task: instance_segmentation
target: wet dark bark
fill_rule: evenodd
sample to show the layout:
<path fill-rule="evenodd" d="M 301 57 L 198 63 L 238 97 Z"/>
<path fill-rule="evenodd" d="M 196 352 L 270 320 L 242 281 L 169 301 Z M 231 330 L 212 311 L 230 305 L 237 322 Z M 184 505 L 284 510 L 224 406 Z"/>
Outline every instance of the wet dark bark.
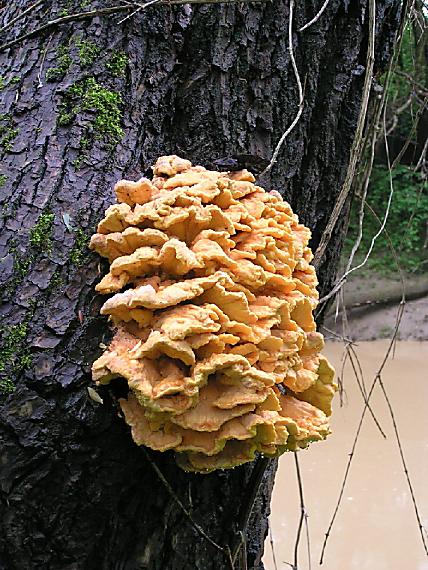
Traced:
<path fill-rule="evenodd" d="M 0 569 L 85 569 L 216 570 L 229 567 L 226 557 L 198 534 L 164 488 L 142 450 L 135 446 L 108 390 L 101 391 L 103 406 L 89 399 L 90 364 L 102 352 L 98 345 L 109 335 L 106 320 L 97 316 L 101 301 L 92 290 L 99 276 L 99 260 L 79 247 L 113 199 L 112 186 L 120 176 L 137 177 L 161 154 L 176 153 L 208 166 L 217 158 L 242 153 L 270 157 L 273 147 L 297 111 L 297 90 L 287 49 L 288 1 L 278 0 L 270 4 L 154 7 L 119 25 L 122 14 L 59 26 L 0 54 L 5 85 L 2 94 L 2 234 L 0 245 L 2 303 L 3 388 L 13 382 L 17 388 L 0 403 Z M 367 44 L 367 3 L 332 0 L 323 17 L 307 31 L 294 34 L 295 55 L 305 89 L 305 109 L 301 120 L 290 136 L 265 186 L 280 190 L 313 232 L 313 249 L 320 238 L 344 178 L 359 110 Z M 221 546 L 231 542 L 253 465 L 205 476 L 186 475 L 177 468 L 168 454 L 150 454 L 194 519 Z M 70 98 L 70 85 L 88 77 L 123 96 L 123 136 L 116 146 L 111 136 L 94 132 L 95 114 L 83 105 L 70 124 L 61 126 L 58 120 Z M 276 464 L 271 462 L 255 505 L 248 536 L 248 568 L 263 569 L 261 561 L 271 491 Z M 399 0 L 378 0 L 377 69 L 387 63 L 399 18 Z M 35 27 L 62 9 L 81 11 L 78 2 L 47 2 L 2 34 L 3 42 Z M 344 210 L 320 272 L 321 290 L 326 292 L 334 279 L 346 218 Z M 62 78 L 48 82 L 45 71 L 58 65 L 58 47 L 68 45 L 73 62 Z M 78 64 L 78 38 L 96 43 L 100 50 L 94 62 L 86 67 Z M 304 1 L 295 6 L 295 31 L 313 16 L 321 2 Z M 110 65 L 112 50 L 123 50 L 129 55 L 125 77 L 113 77 Z M 30 3 L 20 0 L 6 4 L 0 14 L 5 24 Z"/>

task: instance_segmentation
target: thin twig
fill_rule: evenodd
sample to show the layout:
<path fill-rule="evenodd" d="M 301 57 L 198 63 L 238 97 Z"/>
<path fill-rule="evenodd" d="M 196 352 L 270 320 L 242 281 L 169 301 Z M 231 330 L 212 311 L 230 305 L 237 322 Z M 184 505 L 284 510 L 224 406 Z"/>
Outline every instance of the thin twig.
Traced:
<path fill-rule="evenodd" d="M 428 555 L 426 536 L 426 530 L 422 524 L 421 519 L 409 473 L 405 459 L 403 450 L 392 406 L 389 399 L 382 379 L 379 376 L 379 382 L 388 406 L 393 425 L 397 443 L 404 471 L 411 495 L 415 514 L 417 521 L 425 553 Z M 404 277 L 402 273 L 401 267 L 399 267 L 403 290 L 402 293 L 402 303 L 404 303 L 405 290 L 404 289 Z M 399 265 L 397 255 L 388 234 L 386 235 L 390 243 L 390 247 L 392 248 L 392 252 L 397 264 Z M 367 204 L 372 213 L 379 222 L 380 221 L 377 215 L 369 205 Z"/>
<path fill-rule="evenodd" d="M 305 524 L 305 529 L 307 548 L 308 566 L 308 570 L 312 570 L 312 565 L 311 546 L 309 528 L 309 524 L 308 519 L 309 517 L 307 512 L 305 512 L 305 516 L 304 520 Z"/>
<path fill-rule="evenodd" d="M 52 28 L 66 23 L 88 19 L 98 16 L 103 16 L 121 13 L 135 9 L 135 4 L 128 4 L 112 6 L 107 8 L 101 8 L 69 15 L 50 20 L 36 29 L 21 35 L 14 39 L 0 46 L 0 52 L 16 45 L 27 39 L 35 37 L 43 32 Z M 190 4 L 221 4 L 248 3 L 256 2 L 259 3 L 267 3 L 273 0 L 159 0 L 156 5 L 168 6 Z"/>
<path fill-rule="evenodd" d="M 342 335 L 338 334 L 337 332 L 330 329 L 324 325 L 321 325 L 321 328 L 325 330 L 334 337 L 339 340 L 341 340 L 345 342 L 350 344 L 354 344 L 354 341 L 351 339 Z"/>
<path fill-rule="evenodd" d="M 417 82 L 413 76 L 401 70 L 398 69 L 394 71 L 394 73 L 405 78 L 416 88 L 424 95 L 428 95 L 428 90 L 421 83 Z"/>
<path fill-rule="evenodd" d="M 405 303 L 403 299 L 398 308 L 395 330 L 383 360 L 379 368 L 371 385 L 360 419 L 353 442 L 352 446 L 338 498 L 323 543 L 319 565 L 323 564 L 325 552 L 328 540 L 338 512 L 342 499 L 350 470 L 351 465 L 354 455 L 364 420 L 372 394 L 395 343 L 395 339 L 399 328 L 404 310 Z"/>
<path fill-rule="evenodd" d="M 268 531 L 270 544 L 273 562 L 274 566 L 274 570 L 278 570 L 278 569 L 275 552 L 273 538 L 272 532 L 272 528 L 269 521 L 268 522 Z"/>
<path fill-rule="evenodd" d="M 150 0 L 144 4 L 139 5 L 132 13 L 126 16 L 118 22 L 118 25 L 120 25 L 126 21 L 142 11 L 148 7 L 155 4 L 159 4 L 160 0 Z"/>
<path fill-rule="evenodd" d="M 389 136 L 393 133 L 397 126 L 398 125 L 399 117 L 411 104 L 413 101 L 413 97 L 411 94 L 404 103 L 393 112 L 393 118 L 391 126 L 388 129 L 386 134 Z"/>
<path fill-rule="evenodd" d="M 375 0 L 371 0 L 369 4 L 369 37 L 366 62 L 366 71 L 362 95 L 362 101 L 354 140 L 352 145 L 350 158 L 345 180 L 318 246 L 314 256 L 313 264 L 317 270 L 323 258 L 338 219 L 350 192 L 356 169 L 362 150 L 363 132 L 367 114 L 371 88 L 373 79 L 373 72 L 375 56 L 374 52 L 375 46 L 376 13 L 375 6 Z"/>
<path fill-rule="evenodd" d="M 425 142 L 420 156 L 414 170 L 417 171 L 423 167 L 421 166 L 425 163 L 428 147 L 428 136 Z"/>
<path fill-rule="evenodd" d="M 348 477 L 352 461 L 363 423 L 365 415 L 369 405 L 369 402 L 376 384 L 381 381 L 381 374 L 392 351 L 394 350 L 399 328 L 404 311 L 405 303 L 405 286 L 404 277 L 399 262 L 398 257 L 386 232 L 400 275 L 402 288 L 402 297 L 397 312 L 395 328 L 391 339 L 381 364 L 375 376 L 364 404 L 364 406 L 352 446 L 338 498 L 335 508 L 326 533 L 322 548 L 320 560 L 320 564 L 323 563 L 326 546 L 340 506 Z M 386 136 L 386 129 L 384 129 L 385 144 L 388 167 L 391 192 L 393 191 L 393 187 L 391 169 L 392 169 L 390 159 L 388 142 Z M 379 218 L 376 216 L 382 228 L 385 224 L 385 218 L 382 223 Z M 385 127 L 385 110 L 383 115 Z M 424 548 L 426 546 L 424 541 Z"/>
<path fill-rule="evenodd" d="M 330 1 L 331 0 L 325 0 L 324 4 L 322 6 L 317 14 L 311 20 L 297 31 L 302 32 L 311 26 L 318 21 L 321 16 L 327 7 Z"/>
<path fill-rule="evenodd" d="M 406 296 L 405 281 L 403 270 L 402 270 L 397 252 L 393 244 L 389 233 L 385 227 L 384 231 L 387 242 L 397 268 L 401 284 L 401 303 L 405 303 Z M 346 348 L 349 348 L 352 352 L 357 362 L 361 378 L 362 378 L 362 386 L 364 389 L 364 393 L 366 393 L 364 378 L 358 356 L 354 348 L 354 344 L 350 339 L 343 336 L 342 341 L 346 344 Z M 365 201 L 364 205 L 370 212 L 381 227 L 383 223 L 382 221 L 367 201 Z M 391 168 L 389 150 L 389 146 L 386 137 L 385 140 L 385 145 L 389 170 L 390 175 L 391 177 Z M 325 329 L 339 338 L 341 337 L 328 329 Z M 346 308 L 343 302 L 343 311 L 346 315 Z"/>
<path fill-rule="evenodd" d="M 305 520 L 307 525 L 307 515 L 304 500 L 303 485 L 297 453 L 294 451 L 294 456 L 298 486 L 300 503 L 300 516 L 294 548 L 294 555 L 293 570 L 298 570 L 298 554 L 299 546 L 303 524 Z M 309 541 L 309 532 L 307 532 L 307 538 Z M 309 553 L 310 555 L 310 548 Z"/>
<path fill-rule="evenodd" d="M 297 113 L 293 121 L 283 134 L 278 142 L 268 166 L 263 170 L 259 176 L 260 177 L 270 171 L 276 162 L 279 153 L 283 144 L 288 136 L 296 126 L 303 112 L 304 104 L 303 89 L 300 77 L 296 63 L 293 48 L 293 35 L 292 31 L 293 23 L 293 18 L 294 0 L 290 0 L 289 5 L 288 42 L 288 49 L 298 89 L 298 94 L 299 100 Z"/>
<path fill-rule="evenodd" d="M 404 455 L 404 452 L 399 434 L 394 412 L 383 382 L 380 376 L 379 381 L 380 386 L 385 398 L 393 425 L 394 430 L 401 460 L 411 496 L 415 513 L 424 549 L 427 556 L 428 556 L 428 549 L 426 539 L 424 533 L 425 528 L 422 524 L 421 516 L 420 516 L 413 487 Z"/>
<path fill-rule="evenodd" d="M 120 5 L 107 8 L 101 8 L 60 17 L 49 21 L 35 29 L 23 34 L 12 40 L 0 46 L 0 52 L 12 47 L 25 40 L 36 36 L 43 32 L 52 28 L 69 22 L 82 20 L 92 18 L 96 16 L 100 16 L 114 14 L 133 9 L 128 5 L 126 6 Z"/>
<path fill-rule="evenodd" d="M 367 390 L 364 378 L 364 376 L 361 364 L 357 352 L 354 347 L 352 343 L 349 347 L 350 350 L 353 355 L 354 356 L 357 363 L 357 367 L 361 380 L 362 388 L 365 398 L 367 395 Z"/>
<path fill-rule="evenodd" d="M 37 76 L 38 82 L 38 88 L 44 87 L 41 78 L 46 57 L 49 47 L 51 42 L 52 36 L 50 36 L 48 42 L 47 42 L 43 52 L 42 59 L 39 71 Z"/>
<path fill-rule="evenodd" d="M 326 295 L 319 300 L 319 304 L 325 303 L 328 300 L 341 288 L 349 275 L 365 266 L 369 259 L 377 240 L 383 232 L 385 228 L 388 219 L 393 196 L 394 192 L 394 188 L 391 170 L 392 168 L 389 159 L 389 154 L 387 149 L 387 156 L 389 167 L 389 179 L 390 191 L 382 224 L 377 233 L 373 236 L 368 250 L 362 262 L 346 271 L 336 283 L 332 290 Z M 385 122 L 385 116 L 386 106 L 384 109 L 384 132 L 386 148 L 388 148 L 386 135 Z"/>
<path fill-rule="evenodd" d="M 354 455 L 360 432 L 362 427 L 365 414 L 367 409 L 365 404 L 362 415 L 359 422 L 349 457 L 341 487 L 336 505 L 325 536 L 322 548 L 319 564 L 322 565 L 324 560 L 324 556 L 327 543 L 329 537 L 337 515 L 340 506 L 351 465 Z M 375 381 L 372 385 L 372 388 L 368 395 L 368 402 L 370 398 L 371 393 L 375 386 Z"/>
<path fill-rule="evenodd" d="M 240 530 L 241 538 L 241 547 L 240 551 L 241 555 L 241 564 L 240 568 L 243 570 L 248 570 L 247 551 L 247 539 L 245 534 L 241 531 Z M 232 564 L 233 562 L 233 557 L 232 559 Z"/>
<path fill-rule="evenodd" d="M 325 538 L 322 549 L 320 564 L 322 564 L 328 539 L 340 506 L 344 491 L 360 432 L 362 427 L 365 414 L 368 408 L 369 402 L 375 386 L 379 379 L 383 369 L 394 347 L 405 306 L 405 287 L 403 274 L 399 262 L 398 258 L 388 233 L 386 232 L 394 259 L 398 269 L 401 278 L 402 290 L 402 297 L 398 308 L 394 333 L 383 360 L 376 374 L 366 399 L 359 425 L 358 426 L 348 461 L 339 495 Z M 381 226 L 381 221 L 374 211 L 369 207 Z"/>
<path fill-rule="evenodd" d="M 380 432 L 383 438 L 386 439 L 387 437 L 379 422 L 376 417 L 372 408 L 368 401 L 367 396 L 364 392 L 364 389 L 356 369 L 351 352 L 347 355 L 349 356 L 349 360 L 355 376 L 357 384 L 363 397 L 363 401 L 365 402 L 370 413 L 376 426 Z M 355 357 L 356 355 L 355 351 L 354 353 Z"/>
<path fill-rule="evenodd" d="M 169 483 L 164 476 L 160 469 L 152 459 L 149 454 L 143 446 L 142 450 L 146 458 L 171 497 L 190 521 L 195 530 L 208 542 L 215 548 L 219 551 L 226 555 L 227 555 L 227 550 L 215 542 L 193 518 L 191 514 L 176 494 Z"/>
<path fill-rule="evenodd" d="M 34 10 L 41 4 L 43 3 L 43 0 L 38 0 L 20 13 L 1 28 L 0 29 L 0 33 L 3 33 L 26 15 Z"/>
<path fill-rule="evenodd" d="M 229 545 L 226 545 L 226 550 L 227 560 L 230 566 L 230 568 L 231 570 L 235 570 L 235 565 L 233 560 L 232 557 L 231 549 L 230 549 Z"/>
<path fill-rule="evenodd" d="M 400 253 L 401 253 L 405 244 L 404 236 L 406 236 L 410 229 L 419 207 L 420 201 L 424 192 L 426 189 L 426 180 L 424 176 L 421 181 L 420 188 L 417 195 L 416 202 L 412 210 L 410 215 L 403 233 L 403 238 L 401 242 L 401 246 L 399 249 Z M 425 149 L 428 148 L 428 137 L 425 143 Z M 417 164 L 414 170 L 416 173 Z"/>
<path fill-rule="evenodd" d="M 354 257 L 358 250 L 362 241 L 363 233 L 364 209 L 364 205 L 368 190 L 370 178 L 374 162 L 375 151 L 377 139 L 377 129 L 373 129 L 371 140 L 370 157 L 366 169 L 361 199 L 360 209 L 359 213 L 358 232 L 357 238 L 354 244 L 345 270 L 345 274 L 351 269 Z"/>
<path fill-rule="evenodd" d="M 338 376 L 339 395 L 340 397 L 340 407 L 343 407 L 344 403 L 344 396 L 345 392 L 344 387 L 344 375 L 345 365 L 349 355 L 347 351 L 344 351 L 341 361 L 341 368 L 340 373 Z"/>
<path fill-rule="evenodd" d="M 390 237 L 389 233 L 385 228 L 385 236 L 387 240 L 389 248 L 391 252 L 394 259 L 395 264 L 397 268 L 400 279 L 401 285 L 401 301 L 405 300 L 406 296 L 405 279 L 403 271 L 399 261 L 399 257 Z M 367 201 L 366 206 L 370 212 L 381 226 L 382 221 L 374 210 Z"/>
<path fill-rule="evenodd" d="M 393 186 L 391 181 L 391 188 L 387 204 L 387 206 L 381 227 L 378 231 L 373 237 L 370 244 L 369 248 L 362 262 L 350 269 L 345 273 L 342 276 L 336 283 L 332 290 L 327 294 L 319 300 L 319 304 L 323 304 L 327 301 L 340 290 L 350 274 L 360 269 L 365 266 L 368 261 L 373 250 L 375 244 L 377 240 L 380 236 L 384 230 L 389 215 L 391 203 L 394 191 Z"/>
<path fill-rule="evenodd" d="M 378 134 L 383 133 L 386 142 L 384 127 L 380 123 L 381 118 L 384 118 L 387 103 L 389 86 L 392 76 L 395 71 L 394 67 L 400 52 L 403 34 L 402 32 L 405 20 L 403 14 L 403 19 L 401 29 L 399 33 L 399 40 L 393 57 L 390 64 L 384 89 L 382 99 L 378 107 L 371 131 L 371 148 L 369 161 L 363 179 L 363 187 L 361 207 L 369 206 L 365 200 L 373 163 Z M 359 233 L 349 258 L 345 272 L 336 282 L 329 294 L 320 299 L 321 306 L 325 302 L 341 289 L 347 280 L 347 276 L 355 269 L 359 269 L 361 267 L 350 269 L 354 256 L 358 249 L 361 241 L 362 233 L 362 225 L 364 214 L 360 209 L 359 220 Z M 419 111 L 412 125 L 412 134 L 420 117 Z M 401 157 L 410 142 L 411 134 L 406 141 L 405 148 L 400 151 L 399 157 Z M 356 195 L 361 197 L 361 192 L 356 189 Z M 391 169 L 395 167 L 396 161 L 395 159 Z M 387 232 L 384 228 L 385 236 Z"/>
<path fill-rule="evenodd" d="M 414 120 L 413 119 L 412 127 L 405 142 L 400 151 L 394 159 L 392 165 L 392 169 L 395 169 L 396 165 L 400 162 L 410 143 L 413 139 L 413 137 L 416 131 L 416 128 L 423 113 L 427 107 L 428 103 L 428 96 L 426 96 L 420 105 L 416 112 Z"/>

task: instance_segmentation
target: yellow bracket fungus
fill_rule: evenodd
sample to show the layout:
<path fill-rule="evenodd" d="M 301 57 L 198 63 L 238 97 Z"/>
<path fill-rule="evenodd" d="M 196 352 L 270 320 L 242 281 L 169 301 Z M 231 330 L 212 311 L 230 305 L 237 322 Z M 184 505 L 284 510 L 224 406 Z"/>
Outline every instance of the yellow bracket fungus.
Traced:
<path fill-rule="evenodd" d="M 249 171 L 229 172 L 208 171 L 176 156 L 163 156 L 155 163 L 153 180 L 121 181 L 114 186 L 118 204 L 110 205 L 89 246 L 110 262 L 110 271 L 95 288 L 98 292 L 112 295 L 101 308 L 101 314 L 109 316 L 115 328 L 115 335 L 110 345 L 92 367 L 94 382 L 106 384 L 116 377 L 124 377 L 130 389 L 127 398 L 119 401 L 135 442 L 159 451 L 174 450 L 179 466 L 186 470 L 205 473 L 217 469 L 229 468 L 252 460 L 257 452 L 270 456 L 307 447 L 310 442 L 323 439 L 329 434 L 328 418 L 336 386 L 333 381 L 334 370 L 320 353 L 324 345 L 322 335 L 317 333 L 313 315 L 318 299 L 317 280 L 308 243 L 311 235 L 277 191 L 267 192 L 255 184 L 255 177 Z"/>

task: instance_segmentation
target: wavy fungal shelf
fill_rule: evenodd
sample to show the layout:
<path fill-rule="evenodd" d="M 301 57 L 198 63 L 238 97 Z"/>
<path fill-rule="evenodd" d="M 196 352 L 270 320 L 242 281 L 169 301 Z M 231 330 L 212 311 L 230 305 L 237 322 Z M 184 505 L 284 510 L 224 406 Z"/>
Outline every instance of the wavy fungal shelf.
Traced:
<path fill-rule="evenodd" d="M 328 419 L 335 390 L 333 369 L 322 355 L 323 337 L 316 330 L 313 314 L 318 298 L 315 270 L 311 265 L 310 234 L 277 191 L 268 192 L 256 185 L 254 176 L 246 170 L 235 172 L 209 171 L 176 156 L 163 156 L 155 163 L 153 180 L 121 181 L 114 187 L 118 203 L 110 206 L 91 241 L 91 248 L 110 261 L 110 269 L 95 289 L 102 294 L 113 294 L 103 305 L 101 313 L 109 317 L 116 331 L 110 345 L 92 367 L 94 382 L 106 384 L 116 377 L 126 378 L 129 388 L 128 396 L 120 404 L 135 442 L 159 451 L 174 450 L 178 464 L 187 471 L 204 472 L 233 467 L 252 460 L 257 452 L 270 456 L 305 447 L 312 441 L 324 439 L 329 433 Z"/>

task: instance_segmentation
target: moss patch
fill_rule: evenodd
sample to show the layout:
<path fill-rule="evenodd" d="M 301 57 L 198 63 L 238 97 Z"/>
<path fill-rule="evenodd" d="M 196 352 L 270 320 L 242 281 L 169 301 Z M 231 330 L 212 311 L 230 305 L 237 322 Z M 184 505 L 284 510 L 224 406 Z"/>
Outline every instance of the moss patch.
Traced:
<path fill-rule="evenodd" d="M 85 112 L 94 113 L 94 118 L 92 124 L 95 134 L 99 138 L 104 137 L 112 143 L 116 143 L 123 137 L 123 130 L 121 127 L 121 123 L 123 112 L 122 107 L 123 103 L 121 95 L 104 87 L 91 77 L 77 82 L 68 89 L 64 95 L 63 101 L 60 106 L 60 113 L 58 121 L 60 125 L 66 125 L 70 123 L 77 114 Z"/>
<path fill-rule="evenodd" d="M 64 281 L 60 274 L 60 269 L 56 269 L 49 283 L 48 290 L 50 292 L 54 290 L 63 286 L 64 285 Z"/>
<path fill-rule="evenodd" d="M 12 293 L 22 281 L 28 272 L 31 264 L 34 260 L 34 256 L 31 252 L 23 254 L 17 251 L 16 245 L 11 245 L 9 252 L 14 256 L 13 269 L 13 275 L 7 285 L 6 290 L 7 293 Z"/>
<path fill-rule="evenodd" d="M 87 152 L 92 146 L 95 140 L 103 140 L 110 150 L 118 143 L 123 136 L 123 131 L 121 124 L 123 113 L 123 101 L 120 93 L 108 89 L 91 77 L 77 82 L 68 89 L 63 96 L 59 109 L 58 124 L 64 126 L 70 125 L 77 115 L 84 113 L 88 114 L 90 118 L 90 124 L 85 130 L 79 142 L 79 150 L 78 155 L 73 164 L 76 169 L 80 168 Z"/>
<path fill-rule="evenodd" d="M 74 167 L 77 171 L 81 167 L 86 155 L 86 151 L 91 147 L 91 139 L 87 136 L 82 136 L 79 142 L 79 151 L 78 156 L 73 162 Z"/>
<path fill-rule="evenodd" d="M 0 177 L 0 188 L 2 188 L 5 184 L 7 180 L 7 176 L 3 174 L 1 174 Z"/>
<path fill-rule="evenodd" d="M 38 253 L 45 252 L 50 253 L 52 248 L 52 233 L 54 218 L 54 214 L 50 212 L 43 212 L 40 216 L 37 222 L 30 232 L 30 247 L 24 254 L 18 251 L 15 243 L 12 243 L 9 252 L 14 255 L 13 275 L 6 288 L 7 292 L 12 293 L 24 279 L 28 272 L 32 263 L 34 262 Z"/>
<path fill-rule="evenodd" d="M 22 255 L 18 253 L 15 253 L 14 258 L 14 277 L 17 281 L 16 284 L 20 283 L 27 273 L 32 261 L 34 260 L 34 256 L 32 254 L 28 255 Z"/>
<path fill-rule="evenodd" d="M 88 254 L 88 247 L 87 249 L 88 241 L 88 237 L 82 229 L 78 228 L 75 233 L 75 242 L 73 247 L 70 253 L 70 259 L 71 263 L 78 266 L 82 264 L 86 258 Z"/>
<path fill-rule="evenodd" d="M 43 212 L 39 218 L 36 224 L 32 229 L 30 235 L 30 244 L 32 247 L 41 251 L 43 250 L 49 252 L 51 251 L 52 247 L 51 241 L 54 218 L 54 214 L 49 212 Z"/>
<path fill-rule="evenodd" d="M 28 322 L 25 321 L 19 324 L 11 326 L 5 326 L 0 329 L 1 338 L 0 345 L 0 395 L 6 395 L 12 392 L 15 388 L 14 378 L 24 371 L 31 364 L 32 358 L 27 345 L 26 340 L 28 333 Z"/>
<path fill-rule="evenodd" d="M 7 86 L 12 85 L 14 85 L 20 82 L 20 78 L 17 76 L 13 76 L 8 82 L 5 76 L 0 76 L 0 91 L 4 90 Z"/>
<path fill-rule="evenodd" d="M 87 40 L 82 40 L 80 39 L 76 41 L 76 45 L 78 50 L 78 55 L 80 64 L 82 68 L 91 66 L 100 53 L 100 48 L 97 47 L 95 43 Z"/>
<path fill-rule="evenodd" d="M 10 152 L 13 146 L 13 142 L 19 132 L 14 123 L 11 114 L 0 114 L 0 147 L 6 152 Z"/>
<path fill-rule="evenodd" d="M 72 59 L 68 52 L 68 48 L 64 46 L 60 46 L 57 51 L 57 66 L 49 68 L 46 72 L 45 78 L 49 82 L 58 81 L 63 78 L 68 71 L 72 63 Z"/>
<path fill-rule="evenodd" d="M 126 68 L 128 63 L 128 58 L 127 54 L 123 51 L 118 50 L 114 50 L 111 54 L 110 58 L 106 64 L 106 68 L 112 76 L 117 77 L 125 77 Z"/>

